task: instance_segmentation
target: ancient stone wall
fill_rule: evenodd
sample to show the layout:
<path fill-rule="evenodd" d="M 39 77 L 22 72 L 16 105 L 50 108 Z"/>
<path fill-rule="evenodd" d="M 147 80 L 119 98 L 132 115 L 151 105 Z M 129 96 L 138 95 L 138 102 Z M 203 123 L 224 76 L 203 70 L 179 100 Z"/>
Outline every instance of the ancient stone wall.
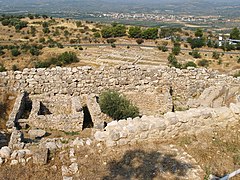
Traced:
<path fill-rule="evenodd" d="M 94 136 L 96 140 L 104 142 L 108 146 L 123 145 L 149 139 L 158 139 L 159 141 L 169 139 L 184 133 L 194 134 L 200 131 L 208 130 L 216 126 L 221 127 L 225 127 L 232 123 L 237 123 L 240 119 L 240 103 L 236 104 L 231 103 L 229 108 L 225 107 L 214 108 L 204 107 L 190 109 L 186 111 L 169 112 L 160 117 L 147 116 L 139 117 L 133 119 L 129 118 L 127 120 L 113 121 L 106 126 L 104 131 L 97 131 Z"/>
<path fill-rule="evenodd" d="M 51 96 L 57 94 L 66 94 L 76 96 L 83 94 L 89 94 L 93 93 L 98 95 L 101 92 L 106 89 L 115 89 L 126 94 L 130 99 L 140 107 L 140 112 L 146 115 L 163 113 L 171 111 L 174 105 L 176 110 L 186 109 L 197 104 L 192 102 L 190 103 L 187 101 L 198 98 L 206 88 L 213 86 L 224 87 L 228 90 L 229 87 L 235 87 L 239 88 L 240 80 L 226 75 L 222 75 L 215 71 L 204 69 L 197 69 L 191 68 L 182 70 L 168 67 L 158 67 L 148 68 L 130 65 L 130 66 L 101 67 L 96 69 L 87 66 L 70 68 L 64 67 L 63 68 L 59 67 L 48 69 L 24 69 L 22 72 L 18 71 L 10 71 L 0 73 L 1 85 L 18 92 L 23 92 L 25 91 L 31 94 L 47 94 Z M 234 97 L 229 103 L 236 102 L 236 93 Z M 142 101 L 144 97 L 146 101 Z"/>

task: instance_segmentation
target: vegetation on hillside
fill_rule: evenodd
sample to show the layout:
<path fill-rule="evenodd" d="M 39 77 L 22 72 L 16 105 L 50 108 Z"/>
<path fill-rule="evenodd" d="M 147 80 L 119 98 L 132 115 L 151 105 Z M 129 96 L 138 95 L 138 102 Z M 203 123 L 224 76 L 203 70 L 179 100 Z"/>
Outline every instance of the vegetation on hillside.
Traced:
<path fill-rule="evenodd" d="M 56 57 L 50 57 L 52 58 L 45 60 L 47 61 L 39 61 L 35 63 L 35 67 L 38 68 L 46 68 L 52 66 L 50 65 L 61 66 L 77 62 L 79 62 L 79 61 L 75 53 L 71 52 L 65 52 L 61 54 Z"/>

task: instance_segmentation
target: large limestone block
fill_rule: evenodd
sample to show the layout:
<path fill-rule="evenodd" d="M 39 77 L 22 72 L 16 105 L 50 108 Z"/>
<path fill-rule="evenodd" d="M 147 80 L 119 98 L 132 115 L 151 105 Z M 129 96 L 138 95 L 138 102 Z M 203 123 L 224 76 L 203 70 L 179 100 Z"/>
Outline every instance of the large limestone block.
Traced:
<path fill-rule="evenodd" d="M 0 151 L 0 157 L 8 159 L 9 158 L 10 158 L 11 153 L 11 149 L 9 147 L 5 146 L 1 148 Z"/>
<path fill-rule="evenodd" d="M 48 160 L 49 150 L 46 148 L 41 148 L 39 149 L 33 153 L 33 161 L 35 164 L 39 164 L 42 165 L 47 164 Z"/>
<path fill-rule="evenodd" d="M 29 130 L 28 133 L 31 139 L 32 138 L 42 138 L 46 133 L 46 131 L 45 130 L 37 129 L 32 129 L 34 130 Z"/>
<path fill-rule="evenodd" d="M 219 121 L 225 121 L 230 120 L 234 118 L 234 116 L 231 110 L 227 107 L 222 107 L 214 109 Z"/>

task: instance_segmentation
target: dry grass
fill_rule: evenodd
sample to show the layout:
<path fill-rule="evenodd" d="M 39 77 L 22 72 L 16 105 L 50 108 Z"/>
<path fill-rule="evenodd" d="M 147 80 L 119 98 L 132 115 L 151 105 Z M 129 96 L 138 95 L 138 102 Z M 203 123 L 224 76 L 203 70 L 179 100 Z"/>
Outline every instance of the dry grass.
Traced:
<path fill-rule="evenodd" d="M 219 128 L 215 128 L 212 132 L 203 132 L 194 136 L 184 136 L 179 138 L 175 142 L 184 148 L 186 152 L 193 156 L 206 172 L 207 173 L 211 173 L 220 176 L 230 173 L 235 170 L 240 168 L 240 157 L 239 159 L 240 153 L 240 125 L 239 123 L 235 125 L 227 127 L 226 129 Z M 236 179 L 240 179 L 239 175 Z"/>
<path fill-rule="evenodd" d="M 2 129 L 6 129 L 6 122 L 8 119 L 9 115 L 11 112 L 15 102 L 16 94 L 11 92 L 9 92 L 5 90 L 0 88 L 0 130 Z"/>
<path fill-rule="evenodd" d="M 1 176 L 0 175 L 0 180 L 45 180 L 49 179 L 54 180 L 60 180 L 62 179 L 61 170 L 61 163 L 59 159 L 57 157 L 56 160 L 52 161 L 47 165 L 43 166 L 39 166 L 34 164 L 31 162 L 30 162 L 25 165 L 16 165 L 12 166 L 8 165 L 5 165 L 0 168 L 0 172 Z"/>

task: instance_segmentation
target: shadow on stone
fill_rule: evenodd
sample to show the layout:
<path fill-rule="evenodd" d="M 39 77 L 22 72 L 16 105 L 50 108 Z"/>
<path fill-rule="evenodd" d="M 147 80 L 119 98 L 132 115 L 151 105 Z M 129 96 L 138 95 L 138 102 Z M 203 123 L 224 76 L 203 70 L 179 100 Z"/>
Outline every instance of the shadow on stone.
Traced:
<path fill-rule="evenodd" d="M 40 108 L 38 114 L 39 115 L 48 115 L 52 114 L 48 108 L 41 102 L 40 103 Z"/>
<path fill-rule="evenodd" d="M 120 161 L 112 161 L 108 163 L 109 175 L 104 177 L 103 176 L 103 180 L 122 179 L 138 179 L 151 180 L 155 178 L 155 177 L 160 178 L 163 173 L 169 173 L 175 176 L 180 176 L 182 177 L 186 175 L 188 170 L 189 169 L 193 168 L 193 166 L 184 162 L 179 161 L 174 158 L 174 155 L 166 154 L 162 154 L 159 152 L 154 151 L 150 152 L 145 152 L 141 150 L 133 150 L 135 151 L 130 150 L 132 151 L 127 151 Z"/>

